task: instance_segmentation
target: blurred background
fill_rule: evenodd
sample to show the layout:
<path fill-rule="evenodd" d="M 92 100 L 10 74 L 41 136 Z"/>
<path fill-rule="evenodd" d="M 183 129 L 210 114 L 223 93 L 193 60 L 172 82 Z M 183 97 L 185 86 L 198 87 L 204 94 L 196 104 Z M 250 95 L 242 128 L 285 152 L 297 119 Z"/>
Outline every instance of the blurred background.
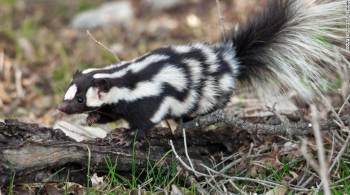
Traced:
<path fill-rule="evenodd" d="M 102 67 L 123 60 L 130 60 L 158 47 L 202 41 L 207 42 L 215 42 L 223 34 L 245 22 L 247 18 L 262 9 L 268 0 L 108 0 L 0 0 L 0 119 L 15 118 L 25 122 L 31 122 L 51 126 L 63 116 L 56 109 L 57 104 L 61 102 L 65 91 L 75 71 L 93 67 Z M 303 188 L 309 188 L 311 192 L 319 186 L 318 170 L 312 172 L 310 164 L 299 152 L 299 147 L 291 136 L 262 136 L 249 133 L 250 137 L 237 137 L 237 142 L 241 146 L 236 153 L 227 158 L 225 153 L 216 154 L 228 159 L 238 163 L 230 168 L 229 174 L 257 178 L 268 181 L 275 181 L 282 184 L 296 183 Z M 310 121 L 309 107 L 296 99 L 274 102 L 269 107 L 251 95 L 238 94 L 231 99 L 235 109 L 230 110 L 239 116 L 250 117 L 250 122 L 275 125 L 284 122 L 298 122 Z M 325 98 L 327 103 L 319 102 L 321 110 L 321 118 L 333 120 L 335 110 L 346 114 L 350 113 L 349 106 L 345 106 L 349 99 L 350 84 L 348 70 L 339 68 L 339 73 L 331 83 L 325 83 Z M 350 172 L 350 154 L 346 151 L 340 164 L 331 175 L 331 180 L 341 191 L 334 194 L 350 194 L 349 176 Z M 350 138 L 344 126 L 338 132 L 331 130 L 324 139 L 330 159 L 340 154 Z M 266 192 L 267 187 L 257 188 L 255 183 L 237 183 L 244 190 Z M 315 158 L 318 149 L 312 139 L 309 149 Z M 341 155 L 334 158 L 334 163 L 340 159 Z M 266 194 L 274 194 L 276 191 L 270 191 Z M 295 97 L 295 93 L 291 93 L 290 97 Z M 224 147 L 232 148 L 235 144 Z"/>
<path fill-rule="evenodd" d="M 61 101 L 65 90 L 75 70 L 108 65 L 117 61 L 116 57 L 122 60 L 126 60 L 134 58 L 160 46 L 175 44 L 183 44 L 199 41 L 213 42 L 219 38 L 223 31 L 227 31 L 239 22 L 244 22 L 248 15 L 258 11 L 265 1 L 251 0 L 143 0 L 121 0 L 117 1 L 89 0 L 0 0 L 0 118 L 17 118 L 24 121 L 40 123 L 50 125 L 56 120 L 58 113 L 55 109 L 57 104 Z M 94 41 L 94 38 L 107 47 L 110 51 L 105 49 Z M 88 35 L 87 30 L 92 34 Z"/>

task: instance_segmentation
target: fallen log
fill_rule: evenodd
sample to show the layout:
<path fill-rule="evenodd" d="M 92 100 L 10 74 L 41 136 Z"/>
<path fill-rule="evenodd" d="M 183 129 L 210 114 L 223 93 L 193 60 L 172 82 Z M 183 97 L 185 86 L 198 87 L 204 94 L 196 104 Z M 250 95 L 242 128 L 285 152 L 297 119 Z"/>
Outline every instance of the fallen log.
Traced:
<path fill-rule="evenodd" d="M 111 159 L 113 163 L 117 160 L 118 173 L 130 173 L 134 157 L 139 170 L 146 167 L 148 162 L 155 162 L 162 158 L 165 153 L 170 151 L 169 140 L 173 140 L 174 145 L 181 158 L 186 159 L 183 142 L 182 132 L 178 130 L 173 134 L 168 128 L 156 128 L 146 131 L 146 139 L 135 144 L 135 155 L 132 155 L 133 139 L 128 129 L 117 129 L 104 138 L 78 142 L 65 135 L 61 130 L 42 127 L 36 124 L 23 123 L 16 120 L 6 120 L 0 123 L 0 185 L 8 184 L 14 178 L 16 183 L 55 181 L 55 182 L 70 181 L 86 184 L 87 175 L 93 173 L 101 173 L 106 172 L 106 159 Z M 225 114 L 221 111 L 217 111 L 205 116 L 198 118 L 183 125 L 187 135 L 188 153 L 192 160 L 194 165 L 200 172 L 201 166 L 195 166 L 201 163 L 208 164 L 209 156 L 232 154 L 242 145 L 248 145 L 257 134 L 274 135 L 307 135 L 313 132 L 308 122 L 302 122 L 286 125 L 281 123 L 273 124 L 254 124 Z M 340 128 L 330 119 L 329 121 L 322 123 L 321 128 L 328 131 Z M 350 117 L 346 115 L 342 117 L 345 126 L 350 124 Z"/>
<path fill-rule="evenodd" d="M 118 169 L 118 173 L 130 173 L 133 161 L 132 148 L 133 139 L 129 136 L 130 132 L 128 129 L 117 129 L 105 138 L 79 142 L 73 140 L 57 129 L 42 127 L 36 124 L 30 124 L 24 123 L 14 120 L 7 120 L 4 122 L 0 123 L 0 182 L 2 185 L 10 183 L 15 174 L 15 183 L 47 182 L 71 181 L 85 184 L 88 165 L 90 173 L 100 173 L 106 170 L 106 159 L 117 160 Z M 138 169 L 146 168 L 148 161 L 156 161 L 162 158 L 164 154 L 170 150 L 169 139 L 173 140 L 174 144 L 180 155 L 184 156 L 183 137 L 179 134 L 173 135 L 170 130 L 162 128 L 156 128 L 146 132 L 147 139 L 135 144 L 135 158 Z M 226 151 L 224 143 L 229 143 L 230 147 L 237 147 L 232 140 L 238 141 L 237 136 L 231 133 L 228 135 L 223 132 L 219 137 L 212 132 L 203 133 L 199 131 L 188 132 L 188 153 L 191 157 L 194 163 L 207 162 L 209 155 Z M 66 178 L 69 171 L 70 178 Z M 60 170 L 60 174 L 55 173 Z"/>

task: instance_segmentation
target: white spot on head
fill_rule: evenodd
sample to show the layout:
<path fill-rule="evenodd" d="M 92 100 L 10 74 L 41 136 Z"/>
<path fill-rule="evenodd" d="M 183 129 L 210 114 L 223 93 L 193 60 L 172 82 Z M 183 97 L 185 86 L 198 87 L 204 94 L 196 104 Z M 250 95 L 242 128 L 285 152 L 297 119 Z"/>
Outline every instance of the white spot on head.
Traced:
<path fill-rule="evenodd" d="M 64 97 L 64 100 L 72 100 L 75 96 L 77 92 L 77 86 L 74 84 L 70 86 L 67 91 Z"/>

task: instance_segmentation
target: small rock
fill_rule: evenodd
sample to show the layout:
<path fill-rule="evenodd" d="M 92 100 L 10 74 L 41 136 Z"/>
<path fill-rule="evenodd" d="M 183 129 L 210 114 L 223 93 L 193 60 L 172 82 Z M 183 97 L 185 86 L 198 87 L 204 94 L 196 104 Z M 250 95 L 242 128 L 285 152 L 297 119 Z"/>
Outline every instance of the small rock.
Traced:
<path fill-rule="evenodd" d="M 174 8 L 188 2 L 184 0 L 144 0 L 144 4 L 145 4 L 153 10 L 160 11 Z"/>
<path fill-rule="evenodd" d="M 99 7 L 95 9 L 86 11 L 81 13 L 74 17 L 71 23 L 73 28 L 80 29 L 87 29 L 106 26 L 110 25 L 115 24 L 129 25 L 132 21 L 134 16 L 134 12 L 131 3 L 125 0 L 124 1 L 120 1 L 104 3 Z"/>
<path fill-rule="evenodd" d="M 193 27 L 191 28 L 199 27 L 201 24 L 201 20 L 198 18 L 199 17 L 193 14 L 191 14 L 187 16 L 186 19 L 188 26 Z"/>
<path fill-rule="evenodd" d="M 163 33 L 167 35 L 165 36 L 168 36 L 169 35 L 165 33 L 168 33 L 173 30 L 177 28 L 179 26 L 178 21 L 177 21 L 170 17 L 158 17 L 154 19 L 147 25 L 147 31 L 151 34 L 155 34 L 156 32 L 158 36 L 161 36 L 162 32 Z"/>

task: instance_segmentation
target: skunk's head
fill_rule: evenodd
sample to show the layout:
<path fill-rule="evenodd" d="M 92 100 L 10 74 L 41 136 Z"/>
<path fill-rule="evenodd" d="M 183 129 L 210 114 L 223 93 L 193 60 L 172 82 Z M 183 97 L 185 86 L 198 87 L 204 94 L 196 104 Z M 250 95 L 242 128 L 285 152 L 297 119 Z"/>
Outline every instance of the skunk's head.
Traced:
<path fill-rule="evenodd" d="M 58 110 L 67 114 L 74 114 L 87 112 L 99 109 L 104 104 L 102 99 L 103 95 L 107 92 L 110 87 L 108 80 L 104 79 L 95 79 L 92 74 L 84 74 L 78 71 L 74 74 L 73 79 L 68 88 L 65 94 L 63 102 L 58 105 Z"/>

